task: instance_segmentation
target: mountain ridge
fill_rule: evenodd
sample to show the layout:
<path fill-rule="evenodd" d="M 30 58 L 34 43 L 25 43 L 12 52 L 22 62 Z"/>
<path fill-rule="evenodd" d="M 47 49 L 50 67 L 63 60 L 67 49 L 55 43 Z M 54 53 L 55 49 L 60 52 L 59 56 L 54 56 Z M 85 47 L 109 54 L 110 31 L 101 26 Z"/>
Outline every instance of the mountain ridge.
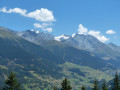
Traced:
<path fill-rule="evenodd" d="M 54 35 L 48 34 L 43 34 L 42 32 L 36 33 L 35 33 L 36 35 L 35 36 L 31 34 L 37 31 L 29 30 L 31 32 L 23 31 L 22 30 L 22 35 L 19 35 L 19 32 L 17 32 L 17 35 L 27 40 L 36 44 L 40 45 L 46 41 L 53 40 L 53 41 L 56 40 L 65 44 L 69 45 L 78 49 L 83 50 L 89 51 L 103 58 L 108 57 L 110 61 L 111 60 L 113 59 L 118 60 L 116 57 L 120 57 L 119 53 L 118 55 L 118 50 L 116 49 L 113 50 L 113 48 L 109 46 L 108 45 L 101 42 L 96 38 L 95 37 L 91 35 L 87 35 L 79 34 L 77 33 L 71 36 L 69 35 L 64 35 L 64 34 L 60 36 L 56 37 L 52 36 Z M 28 33 L 30 34 L 26 34 L 26 32 Z M 41 35 L 42 34 L 44 35 Z"/>

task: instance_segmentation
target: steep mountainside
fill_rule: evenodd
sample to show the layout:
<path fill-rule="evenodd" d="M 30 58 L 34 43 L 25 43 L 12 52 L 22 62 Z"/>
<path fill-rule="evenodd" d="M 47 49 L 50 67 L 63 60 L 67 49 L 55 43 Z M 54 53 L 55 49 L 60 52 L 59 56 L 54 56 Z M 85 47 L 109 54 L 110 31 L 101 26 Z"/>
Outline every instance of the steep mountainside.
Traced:
<path fill-rule="evenodd" d="M 44 40 L 53 40 L 54 38 L 54 36 L 50 34 L 46 34 L 46 33 L 35 30 L 25 30 L 27 31 L 22 31 L 16 32 L 17 35 L 29 41 L 33 42 L 37 44 L 42 44 L 40 43 L 44 42 Z"/>
<path fill-rule="evenodd" d="M 80 85 L 79 81 L 80 82 L 84 83 L 84 85 L 90 86 L 91 81 L 96 77 L 100 80 L 104 78 L 107 80 L 111 80 L 112 79 L 112 75 L 111 70 L 112 72 L 115 70 L 114 65 L 109 64 L 104 60 L 98 57 L 92 53 L 87 51 L 81 50 L 78 49 L 69 45 L 53 40 L 48 40 L 44 39 L 44 42 L 40 43 L 41 44 L 36 44 L 20 37 L 21 36 L 16 35 L 16 32 L 10 30 L 6 30 L 4 27 L 4 30 L 0 30 L 0 69 L 1 71 L 0 76 L 5 78 L 0 78 L 1 84 L 0 82 L 0 86 L 2 86 L 7 73 L 11 71 L 15 71 L 16 72 L 18 77 L 22 83 L 22 86 L 27 89 L 35 89 L 39 90 L 40 88 L 43 89 L 50 89 L 54 86 L 52 85 L 58 85 L 56 86 L 60 87 L 60 83 L 64 76 L 70 79 L 73 87 L 76 89 L 79 89 L 81 84 Z M 79 83 L 77 86 L 75 83 Z"/>
<path fill-rule="evenodd" d="M 25 30 L 27 31 L 17 32 L 17 35 L 23 38 L 36 44 L 40 45 L 46 42 L 47 39 L 47 41 L 52 40 L 56 40 L 68 45 L 76 48 L 82 50 L 86 50 L 91 52 L 95 54 L 101 58 L 105 60 L 115 60 L 119 61 L 120 54 L 119 53 L 117 49 L 116 50 L 114 46 L 114 50 L 110 45 L 107 45 L 101 42 L 93 36 L 89 35 L 78 34 L 78 33 L 71 35 L 73 36 L 65 35 L 63 33 L 63 35 L 56 37 L 55 37 L 50 34 L 48 34 L 41 32 L 33 30 Z"/>
<path fill-rule="evenodd" d="M 61 58 L 61 62 L 63 59 L 63 62 L 69 61 L 70 62 L 83 65 L 90 66 L 93 68 L 101 68 L 99 67 L 104 68 L 102 67 L 106 65 L 101 63 L 106 63 L 103 60 L 97 57 L 93 54 L 83 50 L 79 50 L 69 45 L 67 45 L 63 43 L 59 42 L 55 40 L 52 39 L 54 38 L 48 38 L 53 36 L 50 36 L 52 35 L 41 33 L 42 32 L 36 33 L 38 31 L 28 30 L 27 31 L 19 32 L 17 32 L 17 36 L 18 35 L 23 38 L 27 40 L 42 46 L 48 50 L 53 54 L 56 56 Z M 87 58 L 85 57 L 89 57 L 89 59 Z M 98 41 L 95 37 L 94 39 L 96 39 Z M 90 61 L 91 60 L 93 61 Z M 102 64 L 99 64 L 100 63 Z M 98 66 L 99 65 L 101 66 Z"/>
<path fill-rule="evenodd" d="M 120 46 L 118 46 L 112 43 L 109 43 L 108 46 L 113 50 L 119 53 L 120 53 Z"/>
<path fill-rule="evenodd" d="M 119 61 L 120 55 L 115 49 L 113 51 L 113 47 L 112 49 L 109 45 L 107 45 L 101 42 L 93 36 L 89 35 L 77 34 L 78 33 L 71 35 L 73 36 L 65 35 L 63 33 L 63 35 L 56 37 L 51 36 L 53 35 L 47 34 L 33 30 L 25 30 L 27 31 L 17 32 L 17 36 L 18 35 L 23 38 L 27 40 L 36 44 L 41 45 L 44 47 L 47 46 L 46 48 L 50 46 L 49 45 L 52 41 L 52 43 L 58 45 L 58 47 L 60 43 L 56 42 L 56 40 L 63 43 L 64 45 L 65 43 L 67 47 L 68 46 L 73 47 L 80 50 L 85 50 L 90 52 L 95 55 L 96 55 L 101 58 L 105 60 L 107 60 L 107 62 L 115 65 L 120 66 L 119 64 L 120 60 Z M 47 44 L 45 43 L 48 42 Z"/>
<path fill-rule="evenodd" d="M 89 35 L 78 34 L 74 34 L 73 36 L 67 39 L 60 41 L 62 42 L 77 48 L 80 49 L 87 50 L 98 55 L 98 56 L 105 57 L 109 57 L 111 59 L 118 59 L 115 57 L 119 57 L 120 55 L 115 51 L 114 51 L 109 47 L 105 44 L 101 42 L 93 36 Z"/>
<path fill-rule="evenodd" d="M 64 61 L 71 62 L 79 65 L 88 66 L 95 69 L 103 69 L 101 68 L 107 67 L 107 63 L 102 59 L 99 58 L 95 55 L 89 52 L 83 50 L 79 50 L 75 48 L 64 44 L 53 40 L 54 41 L 47 41 L 41 44 L 42 46 L 49 50 L 49 51 L 57 56 L 62 57 Z"/>
<path fill-rule="evenodd" d="M 33 73 L 34 70 L 34 73 L 37 73 L 42 76 L 43 75 L 47 75 L 54 78 L 59 78 L 63 75 L 60 73 L 59 73 L 61 70 L 61 68 L 57 66 L 56 62 L 57 63 L 61 63 L 62 60 L 49 52 L 49 51 L 38 45 L 36 45 L 21 38 L 15 35 L 14 33 L 7 31 L 0 30 L 0 65 L 2 72 L 5 69 L 6 72 L 14 71 L 17 72 L 18 76 L 22 76 L 23 78 L 20 78 L 23 80 L 24 79 L 28 81 L 22 84 L 24 84 L 28 83 L 28 86 L 31 82 L 33 83 L 37 83 L 35 77 L 32 76 L 34 75 L 30 75 Z M 47 83 L 45 83 L 43 81 L 39 81 L 40 85 L 42 83 L 47 85 L 48 81 Z M 31 78 L 30 80 L 26 79 L 24 77 Z M 5 76 L 3 72 L 0 74 Z"/>

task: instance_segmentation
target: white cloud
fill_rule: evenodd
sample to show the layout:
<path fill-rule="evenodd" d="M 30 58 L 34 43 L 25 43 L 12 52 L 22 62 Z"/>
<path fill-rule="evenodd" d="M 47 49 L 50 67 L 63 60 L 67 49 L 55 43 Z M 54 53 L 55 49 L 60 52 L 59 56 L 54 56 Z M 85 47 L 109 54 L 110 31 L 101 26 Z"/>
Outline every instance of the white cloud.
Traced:
<path fill-rule="evenodd" d="M 27 13 L 27 10 L 25 9 L 18 8 L 8 9 L 8 11 L 5 7 L 0 9 L 1 12 L 10 13 L 20 13 L 18 14 L 22 15 L 26 17 L 33 18 L 38 21 L 46 22 L 50 22 L 55 21 L 55 17 L 53 16 L 53 12 L 49 10 L 44 8 L 38 9 L 32 12 Z"/>
<path fill-rule="evenodd" d="M 42 23 L 42 24 L 44 27 L 51 26 L 53 24 L 51 23 Z"/>
<path fill-rule="evenodd" d="M 86 34 L 88 31 L 88 29 L 81 24 L 79 24 L 78 31 L 79 34 Z"/>
<path fill-rule="evenodd" d="M 44 22 L 49 21 L 55 21 L 52 11 L 51 11 L 47 9 L 42 8 L 37 10 L 32 12 L 31 12 L 26 15 L 29 17 L 34 18 L 39 21 L 46 21 Z"/>
<path fill-rule="evenodd" d="M 33 24 L 35 28 L 43 28 L 43 25 L 42 25 L 38 23 L 35 23 Z"/>
<path fill-rule="evenodd" d="M 17 8 L 7 10 L 4 6 L 4 8 L 0 9 L 1 12 L 10 13 L 18 13 L 24 16 L 26 15 L 27 11 L 28 10 Z"/>
<path fill-rule="evenodd" d="M 52 32 L 53 29 L 52 28 L 48 28 L 49 25 L 50 27 L 51 23 L 41 23 L 43 24 L 37 23 L 35 23 L 33 24 L 35 28 L 40 28 L 44 31 Z"/>
<path fill-rule="evenodd" d="M 106 30 L 106 34 L 115 34 L 116 32 L 112 30 L 108 30 L 107 32 Z"/>
<path fill-rule="evenodd" d="M 99 41 L 104 42 L 108 41 L 109 39 L 102 35 L 101 36 L 101 32 L 100 31 L 96 31 L 90 30 L 88 33 L 88 34 L 93 36 L 97 38 Z"/>
<path fill-rule="evenodd" d="M 103 35 L 102 36 L 100 31 L 89 30 L 88 32 L 88 29 L 81 24 L 79 24 L 78 33 L 81 34 L 86 34 L 84 35 L 88 34 L 93 36 L 96 37 L 99 41 L 104 42 L 108 41 L 109 39 Z M 73 35 L 74 37 L 74 34 Z"/>
<path fill-rule="evenodd" d="M 17 13 L 21 15 L 26 17 L 33 18 L 38 21 L 43 22 L 47 22 L 45 23 L 41 23 L 43 24 L 37 23 L 35 23 L 33 24 L 35 28 L 40 28 L 44 31 L 52 32 L 53 29 L 47 26 L 51 26 L 53 24 L 51 22 L 55 21 L 55 17 L 53 16 L 53 12 L 49 10 L 44 8 L 38 9 L 32 12 L 29 12 L 25 9 L 18 8 L 8 9 L 8 11 L 5 7 L 0 9 L 1 12 L 10 13 Z"/>
<path fill-rule="evenodd" d="M 51 32 L 54 30 L 51 28 L 46 28 L 42 30 L 46 31 Z"/>
<path fill-rule="evenodd" d="M 35 28 L 44 28 L 48 26 L 51 26 L 53 24 L 49 23 L 41 23 L 43 24 L 37 23 L 35 23 L 33 24 Z"/>

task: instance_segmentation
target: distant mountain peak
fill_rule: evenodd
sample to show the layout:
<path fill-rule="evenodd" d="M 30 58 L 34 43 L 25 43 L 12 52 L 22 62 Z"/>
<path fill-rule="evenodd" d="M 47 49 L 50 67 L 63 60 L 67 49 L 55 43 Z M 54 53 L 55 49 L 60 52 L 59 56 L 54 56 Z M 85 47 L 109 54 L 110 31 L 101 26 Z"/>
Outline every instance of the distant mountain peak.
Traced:
<path fill-rule="evenodd" d="M 41 32 L 37 30 L 36 33 L 40 33 Z"/>
<path fill-rule="evenodd" d="M 35 31 L 33 29 L 30 31 Z"/>
<path fill-rule="evenodd" d="M 71 37 L 68 35 L 66 35 L 62 34 L 63 35 L 61 35 L 53 38 L 58 41 L 65 40 Z"/>
<path fill-rule="evenodd" d="M 16 32 L 17 35 L 27 40 L 37 44 L 41 44 L 40 43 L 45 41 L 46 40 L 54 40 L 54 36 L 48 33 L 40 32 L 39 30 L 35 30 L 31 29 L 33 30 L 28 30 Z"/>
<path fill-rule="evenodd" d="M 76 33 L 75 33 L 71 35 L 73 36 L 71 37 L 74 37 Z"/>
<path fill-rule="evenodd" d="M 41 32 L 39 30 L 35 30 L 31 29 L 33 30 L 29 30 L 38 34 Z"/>

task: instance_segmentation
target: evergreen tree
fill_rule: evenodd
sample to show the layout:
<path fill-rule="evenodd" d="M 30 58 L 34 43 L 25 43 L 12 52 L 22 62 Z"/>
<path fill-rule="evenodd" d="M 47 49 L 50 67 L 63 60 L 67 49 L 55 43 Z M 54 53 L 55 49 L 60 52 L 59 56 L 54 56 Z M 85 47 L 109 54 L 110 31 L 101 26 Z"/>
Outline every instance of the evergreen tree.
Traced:
<path fill-rule="evenodd" d="M 12 72 L 10 74 L 5 81 L 5 85 L 6 84 L 3 88 L 3 90 L 22 90 L 20 86 L 20 82 L 19 84 L 15 74 Z"/>
<path fill-rule="evenodd" d="M 108 90 L 107 86 L 105 82 L 105 80 L 102 85 L 102 90 Z"/>
<path fill-rule="evenodd" d="M 97 79 L 95 79 L 93 83 L 93 90 L 99 90 L 98 85 Z"/>
<path fill-rule="evenodd" d="M 61 90 L 72 90 L 72 86 L 71 88 L 70 83 L 66 77 L 62 82 L 61 86 L 62 86 Z"/>
<path fill-rule="evenodd" d="M 118 73 L 116 71 L 116 73 L 113 84 L 113 90 L 120 90 L 120 82 Z"/>
<path fill-rule="evenodd" d="M 83 85 L 82 84 L 81 90 L 86 90 L 86 87 Z"/>

